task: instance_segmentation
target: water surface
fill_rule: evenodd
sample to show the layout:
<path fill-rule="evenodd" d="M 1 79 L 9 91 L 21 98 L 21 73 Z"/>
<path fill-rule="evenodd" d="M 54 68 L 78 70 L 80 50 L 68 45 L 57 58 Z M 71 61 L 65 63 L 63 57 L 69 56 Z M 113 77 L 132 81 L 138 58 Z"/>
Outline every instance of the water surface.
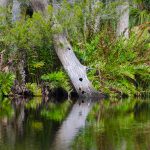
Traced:
<path fill-rule="evenodd" d="M 35 98 L 31 100 L 22 99 L 12 100 L 6 99 L 0 100 L 0 150 L 60 150 L 129 150 L 150 150 L 150 100 L 137 100 L 133 99 L 121 100 L 101 100 L 96 102 L 92 102 L 92 100 L 85 100 L 81 99 L 77 101 L 73 101 L 69 100 L 59 102 L 56 100 L 50 100 L 45 102 L 40 98 Z"/>

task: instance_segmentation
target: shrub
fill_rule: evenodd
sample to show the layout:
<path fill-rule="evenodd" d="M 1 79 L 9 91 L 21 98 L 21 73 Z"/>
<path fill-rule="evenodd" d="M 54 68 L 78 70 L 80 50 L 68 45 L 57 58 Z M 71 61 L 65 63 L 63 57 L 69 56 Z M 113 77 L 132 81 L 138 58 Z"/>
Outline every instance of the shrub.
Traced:
<path fill-rule="evenodd" d="M 60 71 L 51 73 L 43 75 L 42 75 L 41 79 L 47 82 L 48 82 L 50 89 L 62 88 L 67 91 L 69 92 L 70 88 L 71 90 L 70 84 L 68 78 L 64 72 Z"/>
<path fill-rule="evenodd" d="M 100 35 L 95 36 L 92 41 L 86 43 L 85 48 L 81 52 L 81 48 L 76 49 L 76 51 L 84 62 L 85 66 L 90 66 L 90 68 L 94 68 L 89 72 L 89 77 L 93 82 L 95 87 L 103 92 L 111 94 L 116 95 L 116 93 L 121 95 L 124 94 L 130 96 L 132 96 L 148 88 L 148 86 L 150 83 L 150 74 L 149 76 L 150 71 L 149 62 L 150 58 L 149 51 L 149 36 L 146 35 L 141 37 L 137 36 L 136 38 L 135 34 L 131 34 L 131 36 L 128 40 L 121 37 L 119 39 L 115 39 L 115 36 L 112 30 L 104 28 Z M 139 84 L 142 82 L 144 84 Z"/>
<path fill-rule="evenodd" d="M 13 74 L 9 73 L 4 73 L 0 72 L 0 91 L 2 94 L 3 95 L 8 95 L 10 93 L 11 89 L 11 88 L 13 85 L 15 77 Z"/>

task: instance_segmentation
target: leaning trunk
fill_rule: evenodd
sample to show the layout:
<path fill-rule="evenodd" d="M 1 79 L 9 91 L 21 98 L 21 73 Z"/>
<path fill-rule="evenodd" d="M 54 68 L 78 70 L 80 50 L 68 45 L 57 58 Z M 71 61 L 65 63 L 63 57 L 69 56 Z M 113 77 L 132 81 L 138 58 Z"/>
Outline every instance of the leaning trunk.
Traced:
<path fill-rule="evenodd" d="M 128 29 L 129 23 L 129 4 L 128 0 L 126 0 L 123 4 L 118 6 L 117 9 L 117 13 L 119 16 L 118 22 L 117 25 L 117 32 L 116 30 L 117 34 L 117 38 L 118 37 L 122 35 L 126 38 L 129 38 L 129 33 Z"/>
<path fill-rule="evenodd" d="M 83 66 L 79 61 L 75 55 L 70 44 L 67 40 L 66 37 L 62 34 L 55 34 L 53 39 L 54 41 L 55 50 L 61 62 L 62 63 L 65 70 L 69 76 L 71 81 L 75 88 L 77 92 L 80 96 L 96 96 L 95 94 L 97 93 L 94 89 L 90 81 L 88 80 L 86 72 L 86 66 Z"/>
<path fill-rule="evenodd" d="M 71 46 L 66 37 L 66 36 L 61 33 L 56 33 L 58 34 L 54 34 L 53 38 L 55 50 L 62 64 L 70 79 L 79 96 L 86 97 L 91 96 L 89 97 L 94 97 L 99 95 L 100 94 L 96 91 L 94 89 L 91 83 L 88 79 L 86 72 L 86 67 L 81 64 L 75 55 Z M 42 7 L 43 9 L 43 6 L 47 7 L 48 2 L 46 3 L 45 4 L 45 0 L 43 4 L 41 1 L 37 0 L 32 0 L 32 4 L 35 11 L 40 11 L 42 10 L 39 4 L 40 2 Z M 55 24 L 54 26 L 57 28 L 58 25 Z M 38 6 L 37 4 L 38 2 Z"/>

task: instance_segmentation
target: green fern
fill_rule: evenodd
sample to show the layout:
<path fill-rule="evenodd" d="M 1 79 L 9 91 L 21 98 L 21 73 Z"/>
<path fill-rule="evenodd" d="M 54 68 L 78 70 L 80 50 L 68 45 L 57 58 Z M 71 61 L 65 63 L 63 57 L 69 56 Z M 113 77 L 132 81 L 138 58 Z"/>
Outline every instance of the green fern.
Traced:
<path fill-rule="evenodd" d="M 9 73 L 2 73 L 1 71 L 0 76 L 0 92 L 4 95 L 8 95 L 11 89 L 11 88 L 13 85 L 15 77 L 13 74 Z"/>
<path fill-rule="evenodd" d="M 60 87 L 67 91 L 69 91 L 71 89 L 69 81 L 65 73 L 61 71 L 57 72 L 55 72 L 47 74 L 41 76 L 41 79 L 48 82 L 51 89 L 55 89 Z"/>

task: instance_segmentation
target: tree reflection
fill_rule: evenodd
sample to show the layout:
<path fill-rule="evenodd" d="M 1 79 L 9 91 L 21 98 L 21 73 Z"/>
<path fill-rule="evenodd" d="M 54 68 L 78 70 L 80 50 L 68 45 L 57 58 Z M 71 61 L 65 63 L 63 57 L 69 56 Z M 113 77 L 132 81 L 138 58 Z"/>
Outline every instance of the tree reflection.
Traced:
<path fill-rule="evenodd" d="M 88 149 L 86 150 L 95 149 L 109 150 L 107 149 L 115 150 L 119 150 L 130 149 L 128 150 L 137 149 L 149 149 L 150 145 L 148 141 L 150 138 L 150 130 L 149 126 L 150 122 L 149 111 L 149 107 L 150 103 L 147 101 L 137 100 L 129 99 L 131 100 L 114 101 L 116 102 L 106 101 L 102 101 L 102 103 L 96 103 L 93 107 L 87 118 L 88 122 L 88 127 L 87 125 L 83 132 L 81 132 L 75 139 L 72 146 L 73 149 L 79 149 L 81 150 Z"/>
<path fill-rule="evenodd" d="M 90 102 L 92 101 L 88 99 L 79 99 L 73 106 L 68 116 L 63 122 L 61 126 L 56 135 L 55 140 L 53 146 L 53 147 L 55 150 L 59 150 L 61 149 L 66 150 L 70 149 L 71 144 L 73 140 L 78 133 L 85 125 L 87 116 L 91 109 L 93 105 L 94 104 Z"/>

